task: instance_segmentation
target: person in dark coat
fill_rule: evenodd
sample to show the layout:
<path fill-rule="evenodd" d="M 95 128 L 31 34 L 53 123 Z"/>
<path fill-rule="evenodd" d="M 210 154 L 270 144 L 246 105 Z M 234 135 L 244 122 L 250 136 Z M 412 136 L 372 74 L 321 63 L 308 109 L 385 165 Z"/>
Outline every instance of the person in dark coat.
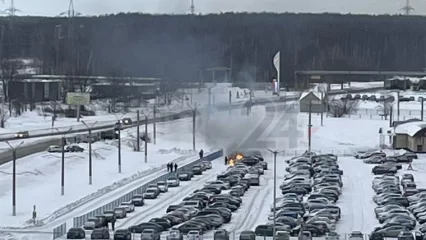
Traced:
<path fill-rule="evenodd" d="M 116 220 L 114 216 L 111 221 L 111 222 L 112 231 L 115 231 L 115 222 Z"/>
<path fill-rule="evenodd" d="M 200 160 L 201 158 L 202 160 L 204 152 L 202 148 L 199 153 Z"/>
<path fill-rule="evenodd" d="M 170 172 L 170 163 L 167 163 L 167 172 Z"/>
<path fill-rule="evenodd" d="M 228 159 L 226 155 L 225 157 L 225 165 L 229 164 L 228 163 Z"/>
<path fill-rule="evenodd" d="M 178 166 L 175 162 L 174 166 L 175 172 L 177 172 Z"/>

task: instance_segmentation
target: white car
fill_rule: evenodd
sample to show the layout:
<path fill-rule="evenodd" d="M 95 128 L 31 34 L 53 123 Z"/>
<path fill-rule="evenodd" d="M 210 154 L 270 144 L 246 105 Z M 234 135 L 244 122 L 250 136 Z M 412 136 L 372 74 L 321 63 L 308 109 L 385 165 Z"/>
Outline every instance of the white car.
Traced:
<path fill-rule="evenodd" d="M 207 169 L 212 169 L 212 165 L 210 161 L 202 161 L 202 163 L 206 168 Z"/>
<path fill-rule="evenodd" d="M 199 231 L 192 230 L 188 232 L 187 237 L 190 240 L 202 240 L 202 236 Z"/>
<path fill-rule="evenodd" d="M 340 235 L 338 233 L 334 232 L 329 232 L 326 237 L 325 239 L 328 240 L 338 240 L 340 239 Z"/>
<path fill-rule="evenodd" d="M 135 209 L 135 205 L 133 203 L 129 202 L 122 202 L 119 207 L 121 207 L 125 208 L 127 213 L 133 212 Z"/>
<path fill-rule="evenodd" d="M 218 180 L 216 181 L 214 181 L 209 184 L 209 185 L 216 186 L 220 186 L 223 190 L 227 189 L 231 189 L 229 188 L 231 187 L 229 182 L 226 182 Z"/>
<path fill-rule="evenodd" d="M 47 151 L 50 153 L 55 153 L 62 152 L 62 147 L 58 145 L 52 145 L 51 147 L 50 145 Z"/>
<path fill-rule="evenodd" d="M 351 233 L 350 234 L 348 239 L 351 240 L 364 240 L 364 234 L 358 231 L 354 231 Z"/>
<path fill-rule="evenodd" d="M 157 186 L 160 190 L 160 192 L 164 193 L 168 191 L 168 184 L 164 181 L 159 181 L 158 183 L 157 181 Z"/>
<path fill-rule="evenodd" d="M 176 187 L 180 186 L 180 180 L 176 177 L 172 177 L 168 178 L 166 182 L 169 187 Z"/>

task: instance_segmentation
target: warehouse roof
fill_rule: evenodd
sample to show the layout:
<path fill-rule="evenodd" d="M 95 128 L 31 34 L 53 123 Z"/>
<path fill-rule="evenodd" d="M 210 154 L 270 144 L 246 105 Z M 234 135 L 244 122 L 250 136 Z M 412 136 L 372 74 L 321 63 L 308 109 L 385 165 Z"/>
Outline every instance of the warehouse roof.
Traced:
<path fill-rule="evenodd" d="M 414 122 L 410 122 L 402 124 L 399 125 L 395 127 L 395 133 L 398 134 L 406 134 L 412 137 L 416 135 L 419 132 L 426 129 L 426 122 L 422 121 L 416 121 Z"/>
<path fill-rule="evenodd" d="M 305 91 L 307 92 L 303 92 L 300 97 L 299 100 L 302 100 L 303 99 L 310 94 L 312 94 L 320 100 L 322 100 L 323 97 L 321 96 L 324 95 L 317 91 Z"/>

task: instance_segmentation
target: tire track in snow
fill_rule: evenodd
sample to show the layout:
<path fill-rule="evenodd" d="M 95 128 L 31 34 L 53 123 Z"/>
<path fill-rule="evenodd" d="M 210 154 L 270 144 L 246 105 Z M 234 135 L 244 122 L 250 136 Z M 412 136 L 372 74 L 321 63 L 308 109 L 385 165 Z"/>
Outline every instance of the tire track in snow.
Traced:
<path fill-rule="evenodd" d="M 204 186 L 207 181 L 215 177 L 224 168 L 215 169 L 213 168 L 199 177 L 193 180 L 182 186 L 175 189 L 170 189 L 170 192 L 160 194 L 160 199 L 148 200 L 146 204 L 135 211 L 132 215 L 135 215 L 125 219 L 121 222 L 118 221 L 117 228 L 126 228 L 143 222 L 149 218 L 160 217 L 165 214 L 165 210 L 169 205 L 176 204 L 196 189 Z M 140 208 L 140 212 L 138 211 Z M 162 198 L 167 197 L 164 199 Z"/>
<path fill-rule="evenodd" d="M 264 204 L 269 196 L 269 194 L 272 189 L 270 182 L 269 178 L 264 178 L 265 182 L 264 186 L 260 186 L 257 190 L 254 197 L 252 198 L 247 207 L 248 209 L 238 216 L 237 220 L 234 225 L 232 225 L 229 231 L 238 234 L 245 230 L 249 230 L 256 224 L 258 220 L 258 216 L 262 213 L 265 206 L 268 207 L 267 204 Z"/>

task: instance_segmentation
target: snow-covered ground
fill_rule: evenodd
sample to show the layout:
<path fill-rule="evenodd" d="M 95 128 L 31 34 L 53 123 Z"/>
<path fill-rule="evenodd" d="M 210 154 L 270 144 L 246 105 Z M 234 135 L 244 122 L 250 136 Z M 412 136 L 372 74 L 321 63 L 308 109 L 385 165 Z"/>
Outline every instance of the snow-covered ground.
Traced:
<path fill-rule="evenodd" d="M 165 123 L 157 123 L 157 145 L 150 143 L 148 147 L 148 163 L 144 162 L 143 147 L 141 152 L 132 151 L 135 140 L 135 130 L 129 130 L 123 131 L 122 150 L 122 173 L 118 174 L 118 151 L 116 141 L 106 142 L 97 142 L 92 145 L 93 153 L 93 184 L 89 186 L 87 144 L 80 145 L 86 149 L 84 153 L 66 153 L 65 164 L 66 168 L 65 175 L 65 195 L 61 196 L 60 192 L 61 166 L 61 153 L 40 153 L 17 160 L 17 217 L 11 216 L 12 163 L 8 163 L 0 166 L 0 202 L 4 203 L 0 211 L 1 226 L 22 226 L 31 216 L 33 205 L 36 206 L 38 218 L 47 222 L 55 217 L 55 211 L 62 207 L 69 205 L 69 207 L 78 200 L 86 197 L 107 186 L 112 186 L 125 178 L 143 175 L 164 170 L 163 165 L 180 157 L 178 164 L 183 164 L 193 160 L 195 154 L 192 150 L 192 122 L 188 118 Z M 203 142 L 203 138 L 199 135 L 196 145 L 197 149 L 203 148 L 207 153 L 209 149 Z M 152 132 L 152 126 L 149 126 L 149 131 Z"/>

